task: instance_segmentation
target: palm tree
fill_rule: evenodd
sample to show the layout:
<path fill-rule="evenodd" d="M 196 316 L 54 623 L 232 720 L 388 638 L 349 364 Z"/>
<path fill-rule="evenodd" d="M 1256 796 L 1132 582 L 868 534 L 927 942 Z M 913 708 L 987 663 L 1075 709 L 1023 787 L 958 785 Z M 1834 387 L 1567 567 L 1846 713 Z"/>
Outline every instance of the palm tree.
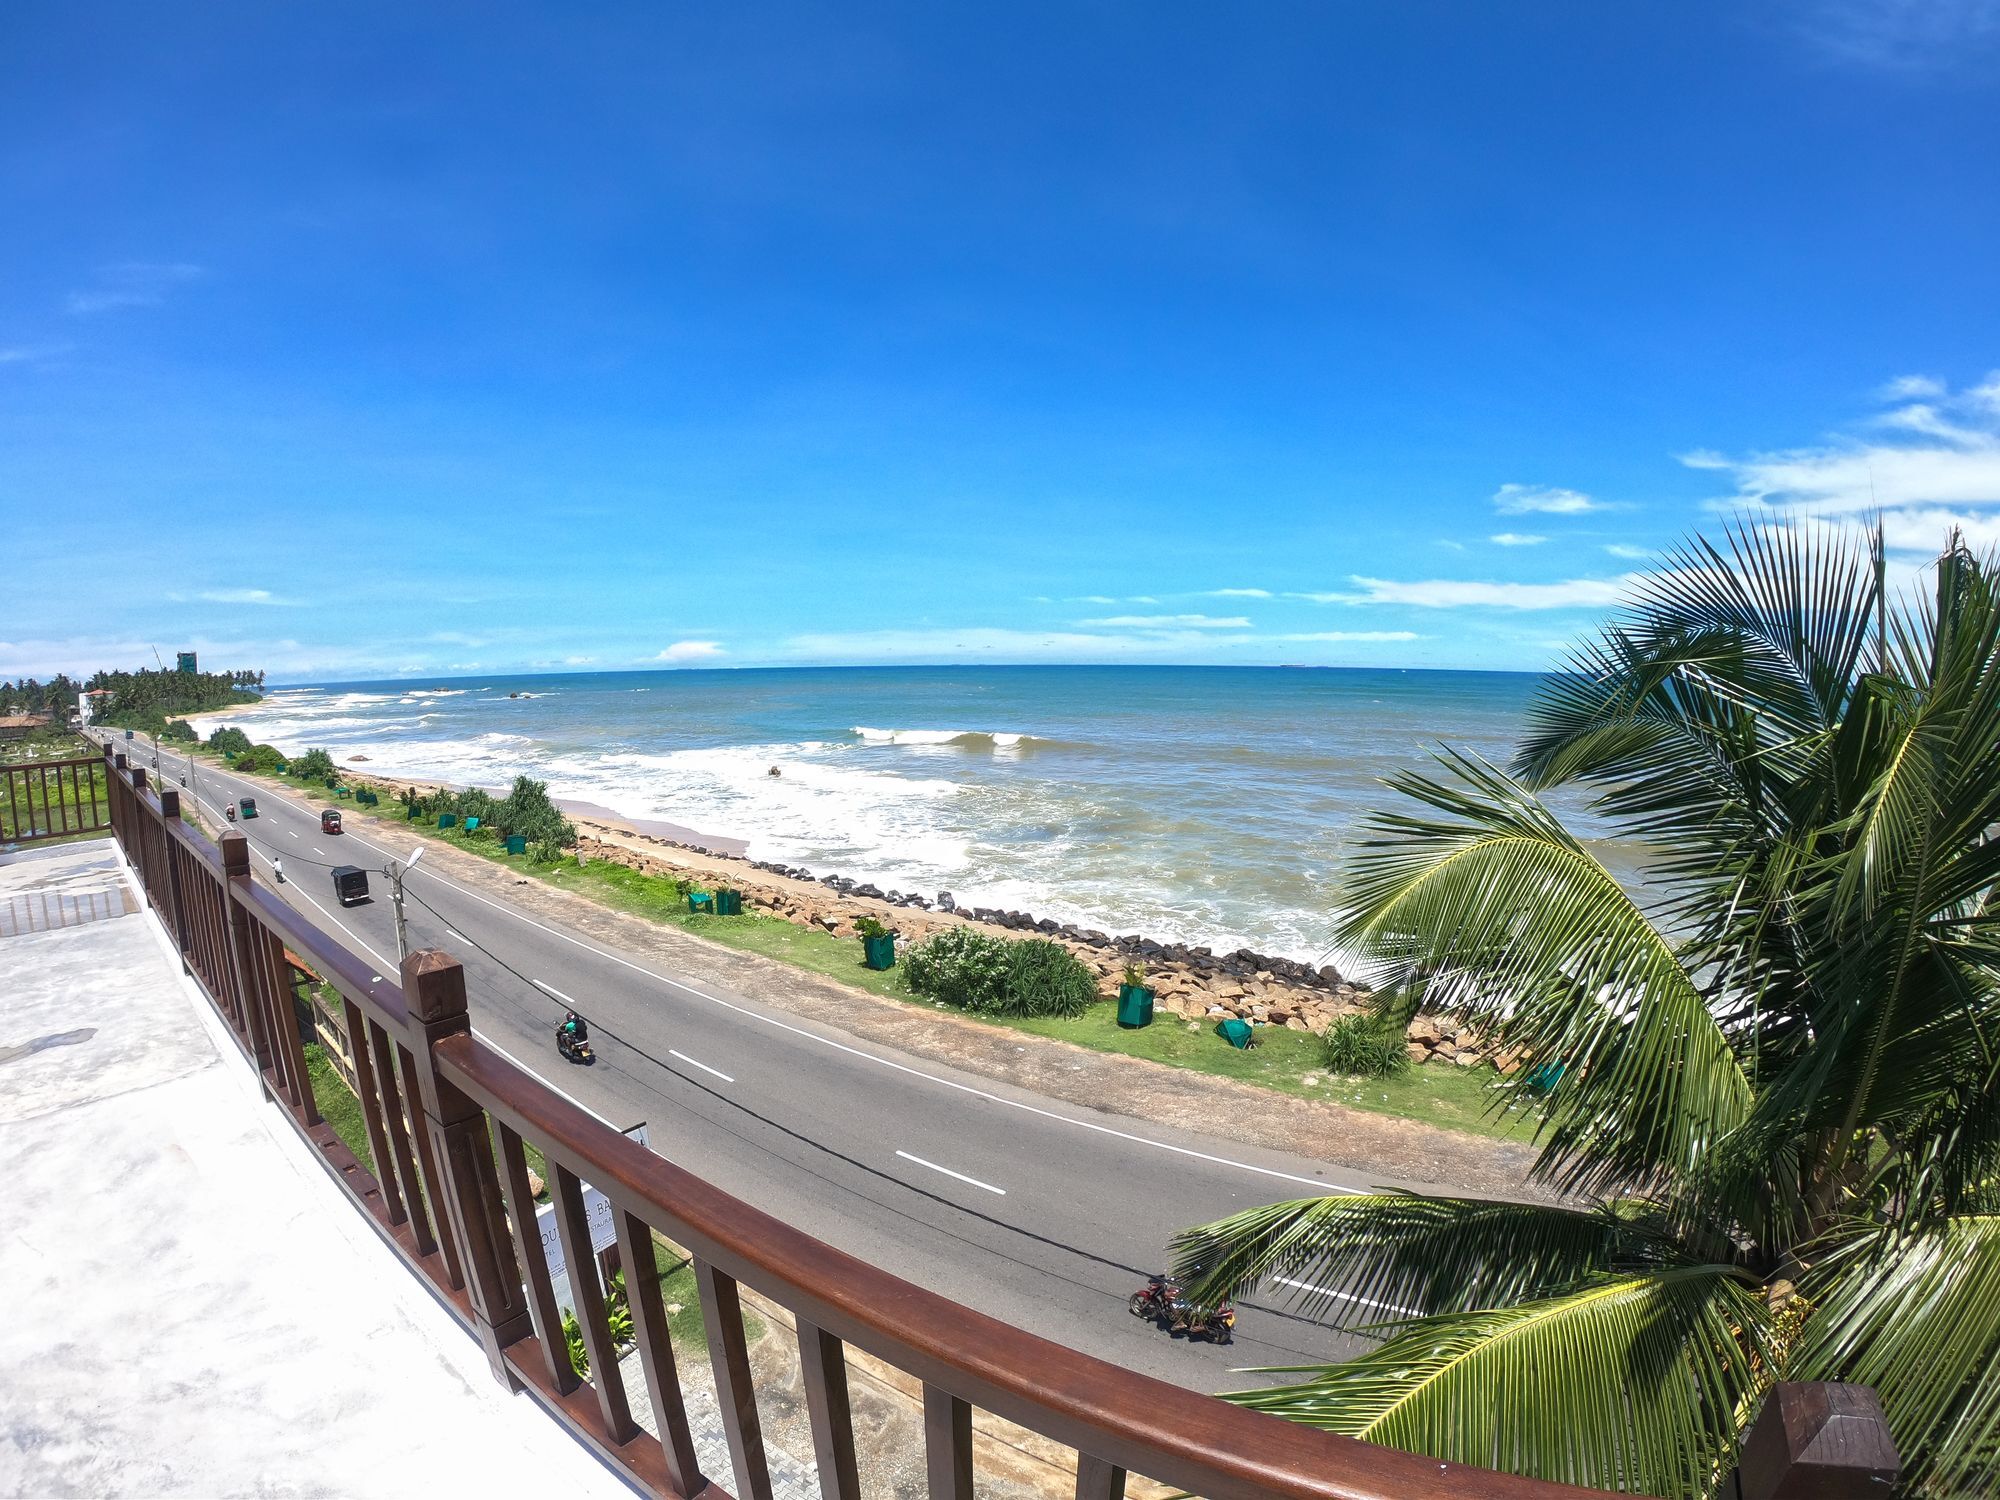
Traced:
<path fill-rule="evenodd" d="M 1738 1440 L 1772 1380 L 1850 1380 L 1876 1388 L 1918 1494 L 1993 1494 L 2000 1486 L 2000 598 L 1992 563 L 1953 543 L 1911 598 L 1891 597 L 1879 548 L 1827 531 L 1750 527 L 1681 548 L 1541 692 L 1510 770 L 1455 752 L 1390 782 L 1417 806 L 1381 815 L 1347 873 L 1344 940 L 1379 964 L 1406 999 L 1465 1018 L 1536 1062 L 1497 1089 L 1495 1105 L 1533 1118 L 1546 1202 L 1497 1202 L 1381 1192 L 1278 1203 L 1183 1233 L 1177 1267 L 1204 1300 L 1286 1277 L 1312 1311 L 1375 1323 L 1379 1347 L 1342 1365 L 1285 1371 L 1289 1383 L 1230 1398 L 1271 1413 L 1449 1460 L 1657 1496 L 1709 1494 L 1733 1465 Z M 1650 853 L 1643 898 L 1627 890 L 1543 796 L 1556 789 Z"/>

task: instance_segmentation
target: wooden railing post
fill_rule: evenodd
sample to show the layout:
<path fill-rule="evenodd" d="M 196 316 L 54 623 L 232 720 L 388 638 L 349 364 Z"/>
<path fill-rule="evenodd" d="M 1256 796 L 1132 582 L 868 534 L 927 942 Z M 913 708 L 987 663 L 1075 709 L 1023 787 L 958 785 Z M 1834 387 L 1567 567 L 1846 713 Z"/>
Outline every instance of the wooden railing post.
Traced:
<path fill-rule="evenodd" d="M 428 949 L 410 953 L 401 966 L 402 987 L 411 1018 L 422 1034 L 410 1038 L 425 1129 L 442 1179 L 441 1228 L 457 1245 L 478 1334 L 495 1376 L 511 1390 L 520 1388 L 504 1357 L 504 1349 L 532 1332 L 532 1320 L 507 1224 L 492 1140 L 483 1109 L 438 1074 L 431 1048 L 443 1038 L 470 1032 L 463 966 L 440 950 Z"/>
<path fill-rule="evenodd" d="M 138 814 L 135 822 L 139 852 L 138 865 L 148 905 L 157 907 L 154 893 L 155 875 L 152 841 L 152 830 L 148 825 L 143 795 L 147 784 L 145 769 L 137 767 L 128 767 L 128 773 L 133 793 L 132 804 Z"/>
<path fill-rule="evenodd" d="M 256 970 L 253 965 L 252 922 L 243 910 L 241 893 L 249 888 L 252 879 L 247 839 L 239 830 L 224 831 L 219 844 L 225 877 L 223 887 L 230 975 L 235 998 L 236 1022 L 249 1041 L 266 1099 L 270 1097 L 268 1074 L 273 1055 L 265 1017 L 257 999 Z"/>
<path fill-rule="evenodd" d="M 175 936 L 184 974 L 191 972 L 189 953 L 192 946 L 189 923 L 182 897 L 179 875 L 179 862 L 175 859 L 173 839 L 163 828 L 166 872 L 169 896 L 173 911 Z M 182 816 L 178 789 L 162 786 L 160 795 L 163 818 L 170 822 L 179 822 Z"/>
<path fill-rule="evenodd" d="M 1902 1463 L 1874 1390 L 1858 1384 L 1789 1382 L 1776 1385 L 1769 1393 L 1744 1443 L 1732 1486 L 1721 1492 L 1732 1500 L 1863 1500 L 1890 1494 L 1902 1473 Z"/>

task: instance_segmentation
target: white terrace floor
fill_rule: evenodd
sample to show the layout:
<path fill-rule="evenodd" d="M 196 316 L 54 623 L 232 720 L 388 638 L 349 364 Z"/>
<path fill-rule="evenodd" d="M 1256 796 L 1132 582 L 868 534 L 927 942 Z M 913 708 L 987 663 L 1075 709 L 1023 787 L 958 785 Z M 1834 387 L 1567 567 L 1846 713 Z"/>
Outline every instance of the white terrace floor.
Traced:
<path fill-rule="evenodd" d="M 0 1301 L 0 1495 L 630 1496 L 631 1491 L 523 1396 L 510 1396 L 492 1380 L 478 1348 L 387 1250 L 272 1107 L 167 948 L 108 840 L 0 855 Z"/>

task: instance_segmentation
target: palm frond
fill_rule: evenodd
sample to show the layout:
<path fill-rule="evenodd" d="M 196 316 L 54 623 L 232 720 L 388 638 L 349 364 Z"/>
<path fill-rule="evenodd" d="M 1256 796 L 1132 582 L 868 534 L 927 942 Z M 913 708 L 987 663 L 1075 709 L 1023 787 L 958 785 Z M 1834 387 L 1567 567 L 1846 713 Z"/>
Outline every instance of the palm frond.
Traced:
<path fill-rule="evenodd" d="M 1390 783 L 1443 816 L 1379 813 L 1373 826 L 1391 837 L 1371 840 L 1351 865 L 1342 941 L 1423 983 L 1427 1001 L 1468 1016 L 1512 1045 L 1564 1066 L 1560 1080 L 1542 1103 L 1545 1174 L 1572 1187 L 1640 1183 L 1688 1171 L 1707 1147 L 1746 1117 L 1752 1093 L 1741 1063 L 1676 950 L 1610 873 L 1529 790 L 1482 760 L 1445 751 L 1445 777 L 1401 774 Z"/>
<path fill-rule="evenodd" d="M 2000 1488 L 2000 1214 L 1948 1218 L 1907 1233 L 1885 1228 L 1857 1235 L 1822 1263 L 1802 1289 L 1819 1304 L 1791 1364 L 1795 1378 L 1856 1381 L 1875 1388 L 1899 1447 L 1911 1464 L 1907 1478 L 1918 1492 L 1948 1495 L 1990 1495 Z"/>
<path fill-rule="evenodd" d="M 1597 1278 L 1578 1288 L 1504 1309 L 1455 1313 L 1405 1323 L 1379 1349 L 1289 1386 L 1232 1394 L 1225 1398 L 1254 1409 L 1444 1460 L 1603 1488 L 1676 1496 L 1709 1494 L 1732 1461 L 1739 1424 L 1769 1375 L 1765 1304 L 1728 1266 L 1698 1265 L 1629 1276 Z"/>
<path fill-rule="evenodd" d="M 1584 1210 L 1538 1204 L 1383 1193 L 1318 1197 L 1264 1205 L 1183 1232 L 1173 1240 L 1174 1266 L 1192 1298 L 1206 1305 L 1265 1285 L 1309 1316 L 1351 1325 L 1413 1315 L 1465 1311 L 1548 1294 L 1603 1270 L 1679 1258 L 1645 1205 L 1616 1205 Z"/>

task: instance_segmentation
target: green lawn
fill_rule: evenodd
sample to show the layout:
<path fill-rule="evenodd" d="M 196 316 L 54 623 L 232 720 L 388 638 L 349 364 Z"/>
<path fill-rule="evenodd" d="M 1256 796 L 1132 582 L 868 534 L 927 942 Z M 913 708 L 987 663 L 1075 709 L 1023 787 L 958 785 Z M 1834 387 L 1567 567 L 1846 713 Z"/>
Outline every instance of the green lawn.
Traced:
<path fill-rule="evenodd" d="M 1492 1111 L 1496 1072 L 1488 1066 L 1414 1065 L 1386 1079 L 1367 1080 L 1328 1074 L 1319 1062 L 1319 1040 L 1312 1034 L 1260 1027 L 1257 1046 L 1243 1052 L 1217 1037 L 1212 1023 L 1188 1023 L 1163 1011 L 1152 1026 L 1132 1031 L 1116 1026 L 1113 1001 L 1107 1000 L 1078 1019 L 979 1018 L 985 1023 L 1263 1086 L 1292 1096 L 1328 1099 L 1371 1112 L 1444 1126 L 1495 1138 L 1528 1138 L 1529 1125 L 1518 1108 L 1497 1117 Z M 614 909 L 690 931 L 718 943 L 783 962 L 904 1003 L 933 1007 L 908 989 L 900 966 L 881 973 L 864 967 L 859 941 L 756 912 L 728 918 L 688 912 L 688 883 L 609 861 L 544 860 L 506 854 L 496 839 L 404 820 L 400 805 L 386 799 L 372 810 L 335 801 L 323 785 L 274 776 L 305 791 L 319 801 L 491 860 Z"/>
<path fill-rule="evenodd" d="M 377 1174 L 360 1100 L 350 1089 L 321 1044 L 309 1041 L 303 1045 L 303 1051 L 315 1101 L 321 1116 L 371 1175 Z"/>

